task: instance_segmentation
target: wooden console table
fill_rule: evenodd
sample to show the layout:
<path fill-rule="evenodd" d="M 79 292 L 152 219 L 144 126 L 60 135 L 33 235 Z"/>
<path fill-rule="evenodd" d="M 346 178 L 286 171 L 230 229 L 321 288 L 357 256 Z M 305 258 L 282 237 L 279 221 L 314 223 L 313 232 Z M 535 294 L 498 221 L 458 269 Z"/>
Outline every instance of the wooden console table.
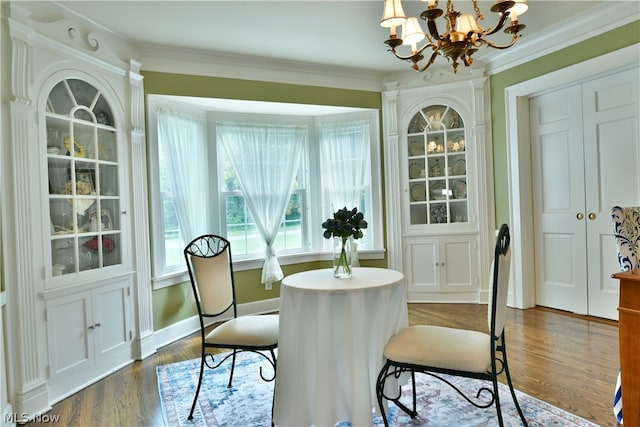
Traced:
<path fill-rule="evenodd" d="M 613 277 L 619 279 L 620 283 L 619 304 L 619 347 L 622 391 L 623 407 L 622 406 L 624 426 L 640 426 L 640 304 L 640 269 L 614 274 Z"/>

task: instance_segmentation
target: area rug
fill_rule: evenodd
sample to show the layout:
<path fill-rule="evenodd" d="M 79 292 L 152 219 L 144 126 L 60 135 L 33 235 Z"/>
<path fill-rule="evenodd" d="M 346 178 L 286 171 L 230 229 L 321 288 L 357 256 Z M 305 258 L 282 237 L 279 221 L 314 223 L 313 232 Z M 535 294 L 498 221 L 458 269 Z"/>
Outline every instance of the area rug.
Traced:
<path fill-rule="evenodd" d="M 157 367 L 157 377 L 164 422 L 167 427 L 198 427 L 247 427 L 270 426 L 271 407 L 274 383 L 261 381 L 258 371 L 262 365 L 265 376 L 272 374 L 271 366 L 258 356 L 250 353 L 244 353 L 237 357 L 233 387 L 227 388 L 230 366 L 230 361 L 215 370 L 206 369 L 201 390 L 192 421 L 187 420 L 192 403 L 199 372 L 199 359 L 185 361 Z M 389 419 L 391 426 L 481 427 L 498 425 L 495 409 L 478 409 L 469 404 L 448 386 L 437 380 L 420 374 L 417 378 L 419 415 L 414 420 L 391 404 Z M 597 425 L 517 390 L 517 397 L 530 427 L 560 426 L 564 427 L 593 426 Z M 520 420 L 507 387 L 501 384 L 500 392 L 505 426 L 520 426 Z M 477 380 L 447 377 L 464 390 L 477 390 Z M 382 418 L 371 413 L 375 427 L 383 426 Z M 410 402 L 410 387 L 402 387 L 407 398 L 404 402 Z M 350 422 L 339 422 L 337 427 L 351 427 Z"/>

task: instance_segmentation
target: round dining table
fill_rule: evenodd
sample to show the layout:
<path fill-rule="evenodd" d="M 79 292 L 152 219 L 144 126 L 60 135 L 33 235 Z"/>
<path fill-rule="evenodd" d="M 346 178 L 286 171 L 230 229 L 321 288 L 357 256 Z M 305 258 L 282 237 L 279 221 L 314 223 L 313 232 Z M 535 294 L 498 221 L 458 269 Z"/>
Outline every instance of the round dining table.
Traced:
<path fill-rule="evenodd" d="M 373 414 L 378 413 L 375 385 L 378 373 L 384 363 L 383 349 L 388 340 L 401 329 L 409 325 L 404 275 L 398 271 L 382 268 L 354 267 L 351 278 L 341 279 L 333 278 L 333 269 L 310 270 L 284 277 L 280 291 L 280 317 L 278 355 L 275 386 L 273 419 L 275 426 L 332 426 L 341 421 L 349 421 L 354 426 L 373 426 Z"/>

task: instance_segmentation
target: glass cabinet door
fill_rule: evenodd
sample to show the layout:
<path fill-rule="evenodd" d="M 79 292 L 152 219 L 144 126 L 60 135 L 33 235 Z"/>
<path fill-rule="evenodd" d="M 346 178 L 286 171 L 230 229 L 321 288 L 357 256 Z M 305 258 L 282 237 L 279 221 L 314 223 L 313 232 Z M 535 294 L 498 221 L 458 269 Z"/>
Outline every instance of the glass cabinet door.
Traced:
<path fill-rule="evenodd" d="M 407 160 L 410 218 L 410 225 L 449 223 L 468 223 L 466 150 L 464 121 L 456 110 L 446 105 L 431 105 L 419 111 L 412 117 L 407 130 Z"/>
<path fill-rule="evenodd" d="M 99 90 L 83 80 L 75 79 L 66 79 L 55 85 L 48 97 L 45 116 L 46 120 L 46 142 L 42 148 L 46 150 L 48 173 L 48 201 L 50 225 L 51 271 L 54 276 L 64 275 L 102 268 L 121 263 L 122 252 L 121 243 L 119 175 L 116 129 L 113 122 L 112 110 Z"/>

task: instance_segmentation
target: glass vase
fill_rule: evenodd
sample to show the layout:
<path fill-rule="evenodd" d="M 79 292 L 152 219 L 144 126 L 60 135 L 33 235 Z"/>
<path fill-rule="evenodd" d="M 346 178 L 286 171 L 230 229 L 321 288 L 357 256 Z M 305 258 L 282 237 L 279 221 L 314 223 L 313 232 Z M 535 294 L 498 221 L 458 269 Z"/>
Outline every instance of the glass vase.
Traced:
<path fill-rule="evenodd" d="M 351 245 L 353 238 L 351 237 L 346 238 L 338 237 L 333 237 L 333 263 L 334 277 L 339 278 L 348 278 L 352 276 L 351 255 Z"/>

